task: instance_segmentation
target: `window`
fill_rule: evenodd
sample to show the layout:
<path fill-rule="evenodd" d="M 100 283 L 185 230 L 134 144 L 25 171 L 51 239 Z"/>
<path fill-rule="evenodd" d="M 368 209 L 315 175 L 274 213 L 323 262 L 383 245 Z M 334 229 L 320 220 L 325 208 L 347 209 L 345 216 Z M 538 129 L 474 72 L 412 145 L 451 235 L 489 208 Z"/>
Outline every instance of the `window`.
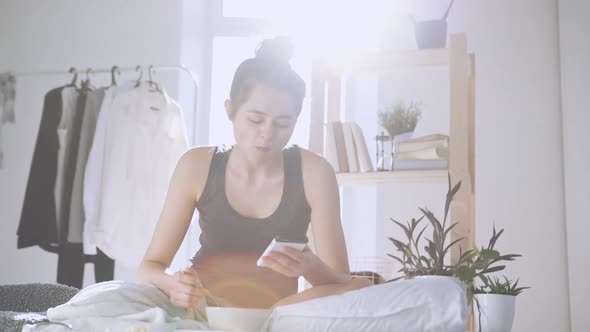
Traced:
<path fill-rule="evenodd" d="M 223 105 L 225 100 L 229 98 L 229 93 L 234 73 L 237 67 L 243 60 L 254 56 L 254 49 L 266 36 L 261 34 L 253 37 L 215 37 L 213 44 L 213 58 L 211 92 L 211 106 L 209 142 L 214 145 L 234 143 L 231 123 L 228 119 Z M 296 144 L 302 147 L 306 148 L 308 144 L 310 114 L 309 109 L 310 100 L 309 96 L 310 72 L 311 67 L 309 58 L 304 55 L 297 54 L 297 46 L 295 43 L 295 55 L 291 61 L 291 67 L 305 80 L 307 87 L 306 98 L 294 132 L 289 144 Z"/>
<path fill-rule="evenodd" d="M 340 58 L 377 49 L 383 41 L 383 32 L 386 25 L 390 23 L 393 6 L 389 0 L 370 0 L 347 3 L 335 0 L 221 0 L 222 4 L 214 6 L 217 17 L 216 31 L 213 31 L 211 97 L 209 120 L 209 144 L 233 144 L 233 134 L 231 124 L 227 118 L 222 104 L 228 98 L 233 75 L 240 62 L 254 55 L 255 48 L 263 39 L 279 35 L 289 35 L 294 45 L 294 57 L 291 61 L 292 66 L 306 82 L 307 92 L 302 111 L 290 143 L 308 148 L 311 63 L 312 57 Z M 257 27 L 245 33 L 243 26 Z"/>
<path fill-rule="evenodd" d="M 229 93 L 233 77 L 235 70 L 241 61 L 252 55 L 254 49 L 258 42 L 259 37 L 215 37 L 213 43 L 212 81 L 211 84 L 211 104 L 209 140 L 213 145 L 226 144 L 233 144 L 233 137 L 232 126 L 226 115 L 224 107 L 224 101 L 229 98 Z"/>
<path fill-rule="evenodd" d="M 268 0 L 222 0 L 223 3 L 222 12 L 223 17 L 235 17 L 248 18 L 267 19 L 274 16 L 284 1 Z"/>

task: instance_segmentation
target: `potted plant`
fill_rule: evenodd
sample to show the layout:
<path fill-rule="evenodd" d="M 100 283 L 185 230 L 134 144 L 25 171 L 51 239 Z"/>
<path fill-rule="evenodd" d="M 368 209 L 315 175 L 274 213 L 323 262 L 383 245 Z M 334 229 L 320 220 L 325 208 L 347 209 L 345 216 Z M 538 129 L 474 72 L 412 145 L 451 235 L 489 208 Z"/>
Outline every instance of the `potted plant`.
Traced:
<path fill-rule="evenodd" d="M 421 103 L 412 101 L 408 105 L 403 101 L 398 101 L 397 103 L 383 111 L 379 112 L 378 116 L 380 125 L 387 131 L 392 138 L 405 134 L 413 132 L 421 116 Z"/>
<path fill-rule="evenodd" d="M 381 141 L 382 147 L 382 155 L 377 166 L 378 170 L 385 170 L 385 159 L 383 149 L 386 140 L 391 140 L 391 155 L 389 169 L 394 170 L 393 164 L 395 158 L 394 153 L 398 148 L 400 142 L 411 138 L 414 130 L 421 116 L 420 102 L 413 102 L 413 101 L 406 105 L 403 101 L 400 101 L 383 111 L 379 112 L 378 116 L 380 125 L 389 133 L 389 136 L 382 135 L 377 137 L 378 141 Z"/>
<path fill-rule="evenodd" d="M 512 261 L 521 255 L 515 254 L 501 255 L 495 247 L 497 241 L 503 232 L 503 228 L 497 233 L 494 225 L 492 236 L 488 244 L 487 248 L 482 247 L 479 250 L 475 245 L 472 252 L 462 264 L 458 266 L 455 275 L 465 283 L 469 301 L 473 299 L 475 303 L 474 310 L 476 329 L 481 332 L 504 331 L 510 331 L 512 326 L 515 312 L 515 297 L 529 287 L 518 287 L 518 279 L 514 284 L 506 278 L 503 283 L 496 277 L 490 277 L 486 275 L 506 269 L 504 265 L 494 265 L 502 261 Z M 474 283 L 478 281 L 484 285 L 478 287 Z"/>
<path fill-rule="evenodd" d="M 513 282 L 503 275 L 504 281 L 497 277 L 490 278 L 485 276 L 480 277 L 484 285 L 474 289 L 475 306 L 474 309 L 476 329 L 483 332 L 492 331 L 511 331 L 515 313 L 515 308 L 516 296 L 530 287 L 518 287 L 519 280 Z"/>
<path fill-rule="evenodd" d="M 460 188 L 461 181 L 451 188 L 451 178 L 448 174 L 449 188 L 446 197 L 444 216 L 442 223 L 430 210 L 419 208 L 423 215 L 418 219 L 413 219 L 405 225 L 395 220 L 390 220 L 403 229 L 406 239 L 400 240 L 392 237 L 388 238 L 396 248 L 399 255 L 387 254 L 403 266 L 398 270 L 405 275 L 389 281 L 395 281 L 403 278 L 408 279 L 418 276 L 433 275 L 453 277 L 461 281 L 465 287 L 468 303 L 476 302 L 476 318 L 478 331 L 510 331 L 514 314 L 514 297 L 528 287 L 518 287 L 518 281 L 513 284 L 509 281 L 502 283 L 491 278 L 487 275 L 505 270 L 505 265 L 498 265 L 503 262 L 511 261 L 522 255 L 514 254 L 501 255 L 495 248 L 496 242 L 503 233 L 503 229 L 497 232 L 495 228 L 486 248 L 476 248 L 463 252 L 460 247 L 460 254 L 457 264 L 445 264 L 451 248 L 459 243 L 463 238 L 456 239 L 447 244 L 447 238 L 451 230 L 458 224 L 448 222 L 448 214 L 453 198 Z M 426 216 L 432 229 L 431 238 L 424 238 L 428 243 L 423 248 L 425 252 L 420 251 L 421 246 L 420 240 L 429 225 L 419 228 L 420 224 Z M 508 329 L 495 330 L 494 321 L 509 325 Z M 508 296 L 507 300 L 497 300 L 497 296 Z M 484 284 L 479 287 L 474 286 L 478 279 Z M 485 320 L 480 321 L 482 315 Z"/>
<path fill-rule="evenodd" d="M 409 279 L 416 276 L 433 275 L 456 277 L 456 272 L 460 266 L 470 261 L 475 252 L 471 250 L 461 253 L 459 260 L 456 264 L 452 265 L 445 263 L 448 254 L 453 246 L 458 244 L 463 238 L 457 239 L 447 244 L 447 240 L 451 231 L 457 224 L 448 221 L 448 213 L 453 198 L 460 188 L 462 182 L 459 182 L 452 188 L 450 174 L 448 176 L 449 189 L 446 196 L 444 217 L 442 222 L 430 211 L 425 208 L 419 208 L 423 215 L 418 219 L 412 218 L 411 222 L 407 222 L 405 225 L 393 219 L 390 220 L 403 229 L 406 238 L 404 241 L 391 237 L 388 238 L 393 244 L 397 250 L 401 255 L 397 256 L 389 253 L 388 256 L 401 263 L 402 267 L 399 271 L 404 273 L 403 276 L 390 281 L 394 281 L 403 278 Z M 432 229 L 431 238 L 424 238 L 428 244 L 423 247 L 424 253 L 420 249 L 421 245 L 420 241 L 428 226 L 421 227 L 421 231 L 417 231 L 420 224 L 426 216 Z"/>

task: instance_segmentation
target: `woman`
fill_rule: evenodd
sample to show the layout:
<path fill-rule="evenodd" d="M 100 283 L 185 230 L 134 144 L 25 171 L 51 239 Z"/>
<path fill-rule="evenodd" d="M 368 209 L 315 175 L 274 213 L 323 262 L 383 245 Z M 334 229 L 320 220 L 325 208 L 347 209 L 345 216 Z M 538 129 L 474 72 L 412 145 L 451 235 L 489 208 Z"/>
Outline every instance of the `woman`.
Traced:
<path fill-rule="evenodd" d="M 228 150 L 208 147 L 193 148 L 181 157 L 172 177 L 166 201 L 150 245 L 139 270 L 140 280 L 154 285 L 169 295 L 173 304 L 183 307 L 192 307 L 207 294 L 223 305 L 265 308 L 298 302 L 360 288 L 371 284 L 368 280 L 351 279 L 340 217 L 339 194 L 336 178 L 332 167 L 324 158 L 296 146 L 285 148 L 292 134 L 301 109 L 305 91 L 305 82 L 289 67 L 291 48 L 288 40 L 278 37 L 263 42 L 253 58 L 245 60 L 237 69 L 232 84 L 229 100 L 225 100 L 225 109 L 234 129 L 235 145 Z M 172 276 L 165 273 L 181 243 L 189 226 L 195 206 L 200 213 L 201 237 L 201 248 L 193 259 L 193 267 Z M 295 249 L 272 253 L 262 259 L 262 266 L 257 266 L 256 261 L 272 239 L 278 236 L 296 240 L 305 240 L 309 223 L 314 235 L 315 253 L 306 247 L 302 252 Z M 301 275 L 314 287 L 297 294 L 297 279 Z"/>

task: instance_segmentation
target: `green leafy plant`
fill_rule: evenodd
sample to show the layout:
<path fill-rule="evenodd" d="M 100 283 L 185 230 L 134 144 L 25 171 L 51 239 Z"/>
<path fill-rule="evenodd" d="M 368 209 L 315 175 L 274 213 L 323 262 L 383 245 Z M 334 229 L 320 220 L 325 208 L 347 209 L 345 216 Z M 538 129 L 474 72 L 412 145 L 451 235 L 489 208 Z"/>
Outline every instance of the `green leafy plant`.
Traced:
<path fill-rule="evenodd" d="M 484 285 L 479 287 L 474 288 L 474 294 L 493 294 L 506 295 L 517 296 L 525 290 L 531 287 L 518 287 L 519 278 L 514 283 L 505 276 L 503 276 L 504 282 L 497 277 L 490 278 L 485 276 L 480 277 Z"/>
<path fill-rule="evenodd" d="M 394 281 L 403 278 L 407 279 L 422 275 L 431 275 L 454 276 L 458 267 L 467 262 L 473 253 L 471 250 L 460 254 L 459 261 L 454 265 L 445 264 L 445 257 L 449 254 L 452 247 L 460 242 L 464 238 L 460 238 L 448 243 L 449 235 L 451 231 L 457 224 L 448 222 L 448 212 L 453 198 L 459 190 L 461 185 L 460 180 L 453 188 L 451 185 L 451 179 L 449 173 L 448 178 L 449 189 L 447 193 L 446 198 L 444 217 L 442 223 L 428 208 L 419 208 L 423 215 L 418 219 L 413 219 L 405 225 L 391 218 L 391 221 L 403 229 L 406 238 L 404 241 L 391 237 L 387 238 L 393 243 L 400 255 L 388 254 L 388 256 L 401 263 L 403 267 L 398 271 L 404 273 L 404 276 L 391 280 Z M 419 233 L 417 230 L 425 216 L 428 221 L 432 231 L 430 238 L 425 238 L 427 245 L 423 247 L 424 252 L 420 250 L 420 240 L 428 227 L 428 225 L 421 227 Z"/>
<path fill-rule="evenodd" d="M 421 103 L 413 101 L 406 105 L 404 101 L 399 101 L 394 105 L 379 113 L 378 115 L 380 124 L 389 134 L 392 138 L 403 133 L 412 132 L 415 128 L 421 116 Z"/>
<path fill-rule="evenodd" d="M 473 253 L 459 266 L 455 272 L 455 276 L 461 280 L 465 285 L 467 299 L 469 304 L 475 300 L 477 307 L 480 330 L 481 332 L 481 306 L 474 294 L 489 294 L 512 295 L 516 296 L 529 287 L 518 287 L 518 279 L 514 285 L 505 277 L 505 282 L 501 282 L 497 277 L 488 278 L 487 274 L 501 271 L 505 269 L 506 265 L 496 265 L 501 262 L 506 261 L 512 261 L 522 255 L 516 254 L 501 255 L 494 247 L 497 241 L 503 233 L 503 228 L 497 233 L 494 225 L 492 236 L 489 241 L 487 248 L 481 247 L 481 250 L 474 245 Z M 483 284 L 483 286 L 475 286 L 478 278 Z"/>
<path fill-rule="evenodd" d="M 455 185 L 451 186 L 451 178 L 449 173 L 444 215 L 442 222 L 430 211 L 426 208 L 419 208 L 423 215 L 417 219 L 413 218 L 404 225 L 391 217 L 391 221 L 404 230 L 405 240 L 388 237 L 396 249 L 397 254 L 388 254 L 388 256 L 399 262 L 402 266 L 398 271 L 403 272 L 403 276 L 389 281 L 399 280 L 403 278 L 407 279 L 423 275 L 436 275 L 456 277 L 465 284 L 467 296 L 470 304 L 475 291 L 484 291 L 486 285 L 491 284 L 490 280 L 486 275 L 504 270 L 506 266 L 500 263 L 513 260 L 522 255 L 514 254 L 501 255 L 495 248 L 496 243 L 505 230 L 497 232 L 494 225 L 492 236 L 487 246 L 465 251 L 459 246 L 459 260 L 454 264 L 446 264 L 447 257 L 452 247 L 459 244 L 463 237 L 452 241 L 448 240 L 451 230 L 458 224 L 448 221 L 448 214 L 453 198 L 461 188 L 461 180 Z M 432 229 L 430 238 L 424 238 L 427 244 L 421 249 L 420 241 L 429 225 Z M 484 287 L 477 290 L 474 285 L 475 279 L 479 279 L 484 283 Z M 425 217 L 430 223 L 422 227 L 421 223 Z"/>
<path fill-rule="evenodd" d="M 390 280 L 389 283 L 403 278 L 410 279 L 416 276 L 431 275 L 450 276 L 461 280 L 465 286 L 467 300 L 470 305 L 475 298 L 474 294 L 486 293 L 512 295 L 517 295 L 529 287 L 518 287 L 518 279 L 513 285 L 506 277 L 504 283 L 497 278 L 491 278 L 487 275 L 504 270 L 506 266 L 500 263 L 513 260 L 522 255 L 514 254 L 502 255 L 495 247 L 498 240 L 503 233 L 503 228 L 497 233 L 494 225 L 492 235 L 487 246 L 479 248 L 474 245 L 473 249 L 465 251 L 459 246 L 459 258 L 456 264 L 445 264 L 446 258 L 453 246 L 457 245 L 463 238 L 456 239 L 448 243 L 447 239 L 451 231 L 458 224 L 448 221 L 448 214 L 450 206 L 454 197 L 461 187 L 460 180 L 455 186 L 451 186 L 451 178 L 449 173 L 444 215 L 442 223 L 431 211 L 425 208 L 419 208 L 423 215 L 417 219 L 413 218 L 405 225 L 391 218 L 392 222 L 404 230 L 405 240 L 388 237 L 396 249 L 398 255 L 390 254 L 387 255 L 403 265 L 398 271 L 403 272 L 403 276 Z M 431 238 L 424 238 L 428 243 L 420 251 L 420 241 L 429 225 L 432 229 Z M 430 223 L 421 228 L 421 223 L 425 217 Z M 476 288 L 475 284 L 478 278 L 484 285 Z M 481 321 L 481 310 L 479 314 Z"/>
<path fill-rule="evenodd" d="M 505 269 L 506 265 L 497 265 L 504 261 L 512 261 L 516 258 L 522 256 L 518 254 L 513 254 L 501 255 L 495 248 L 496 243 L 504 231 L 503 228 L 497 233 L 494 225 L 492 236 L 489 241 L 487 248 L 482 247 L 479 250 L 475 245 L 473 251 L 462 264 L 458 266 L 455 272 L 456 277 L 468 285 L 467 290 L 468 299 L 471 300 L 474 293 L 483 292 L 486 285 L 490 284 L 490 279 L 485 275 L 492 273 L 501 271 Z M 481 280 L 484 284 L 484 288 L 477 289 L 474 283 L 477 279 Z"/>

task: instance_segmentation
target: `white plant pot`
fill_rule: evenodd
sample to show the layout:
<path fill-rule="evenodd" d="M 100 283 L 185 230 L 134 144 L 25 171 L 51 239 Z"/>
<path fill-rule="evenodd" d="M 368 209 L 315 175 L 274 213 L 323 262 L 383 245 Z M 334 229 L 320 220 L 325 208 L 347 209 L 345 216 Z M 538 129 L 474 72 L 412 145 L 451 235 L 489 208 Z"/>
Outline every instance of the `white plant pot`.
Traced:
<path fill-rule="evenodd" d="M 481 332 L 510 332 L 512 328 L 515 312 L 515 306 L 516 296 L 509 295 L 489 294 L 476 294 L 475 297 L 479 303 L 479 312 L 478 309 L 478 303 L 474 301 L 473 305 L 476 330 L 474 331 L 480 331 L 479 327 L 480 323 L 480 310 L 481 312 Z"/>

